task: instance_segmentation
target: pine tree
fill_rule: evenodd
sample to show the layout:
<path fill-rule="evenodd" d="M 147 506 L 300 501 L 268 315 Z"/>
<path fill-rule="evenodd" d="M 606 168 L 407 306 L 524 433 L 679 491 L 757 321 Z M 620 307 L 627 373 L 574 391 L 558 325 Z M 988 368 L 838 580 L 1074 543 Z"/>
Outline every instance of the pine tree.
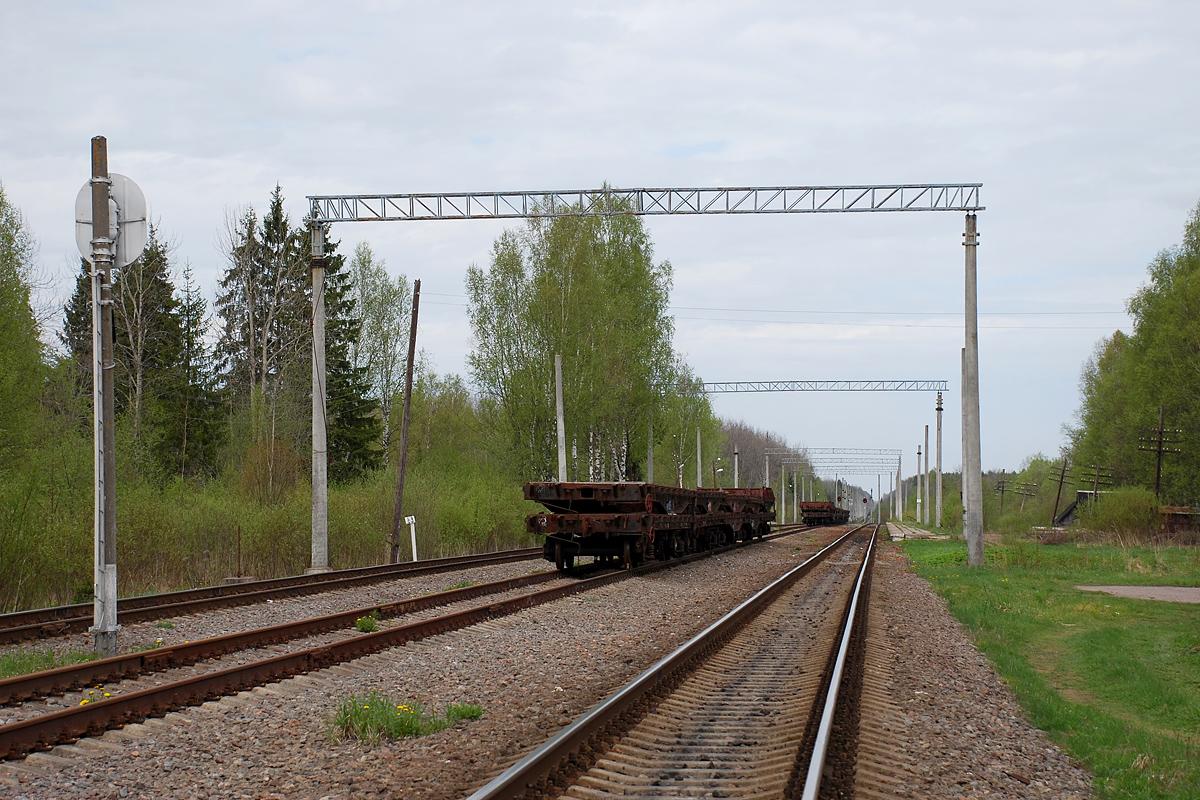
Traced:
<path fill-rule="evenodd" d="M 329 462 L 329 474 L 334 481 L 351 480 L 381 466 L 383 453 L 380 446 L 382 427 L 378 404 L 371 397 L 371 384 L 365 367 L 356 367 L 353 362 L 353 352 L 358 343 L 362 323 L 352 291 L 352 278 L 343 255 L 337 254 L 337 243 L 331 242 L 325 233 L 326 268 L 325 285 L 327 410 Z M 306 223 L 300 238 L 302 253 L 311 252 L 311 234 Z"/>

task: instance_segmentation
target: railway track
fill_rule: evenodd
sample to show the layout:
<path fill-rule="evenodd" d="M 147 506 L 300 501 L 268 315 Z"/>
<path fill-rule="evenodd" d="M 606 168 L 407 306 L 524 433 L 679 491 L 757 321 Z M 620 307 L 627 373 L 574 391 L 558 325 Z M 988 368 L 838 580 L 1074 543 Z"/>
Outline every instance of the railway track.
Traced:
<path fill-rule="evenodd" d="M 118 616 L 122 623 L 146 621 L 216 609 L 246 605 L 267 600 L 332 591 L 401 578 L 539 558 L 543 555 L 541 546 L 399 564 L 381 565 L 199 588 L 119 599 Z M 92 603 L 24 610 L 0 615 L 0 644 L 53 636 L 87 630 L 92 624 Z"/>
<path fill-rule="evenodd" d="M 12 758 L 180 708 L 347 661 L 402 644 L 457 629 L 639 575 L 643 575 L 751 544 L 739 543 L 665 562 L 652 562 L 632 570 L 610 570 L 576 579 L 550 572 L 460 589 L 365 609 L 361 609 L 164 648 L 22 676 L 0 682 L 0 703 L 7 705 L 106 680 L 166 671 L 234 651 L 272 644 L 349 626 L 353 616 L 376 610 L 391 616 L 547 581 L 557 581 L 557 585 L 366 633 L 348 633 L 345 637 L 210 670 L 195 671 L 181 678 L 114 694 L 109 698 L 55 710 L 0 725 L 0 759 Z M 772 539 L 805 531 L 807 527 L 791 526 L 763 538 Z"/>
<path fill-rule="evenodd" d="M 646 797 L 768 797 L 815 798 L 853 796 L 857 737 L 858 692 L 861 682 L 867 596 L 877 528 L 860 525 L 779 578 L 660 661 L 472 795 L 471 800 L 555 796 L 577 798 Z"/>

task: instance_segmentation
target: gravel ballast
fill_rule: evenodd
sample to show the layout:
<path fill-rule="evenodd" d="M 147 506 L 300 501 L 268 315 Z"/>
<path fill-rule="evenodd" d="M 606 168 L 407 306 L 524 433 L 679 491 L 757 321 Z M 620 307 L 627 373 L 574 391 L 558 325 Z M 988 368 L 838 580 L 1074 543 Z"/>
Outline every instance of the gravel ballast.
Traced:
<path fill-rule="evenodd" d="M 401 578 L 325 592 L 271 599 L 250 604 L 210 610 L 121 626 L 119 637 L 122 653 L 156 644 L 165 646 L 369 606 L 444 591 L 463 581 L 478 584 L 552 570 L 552 565 L 540 558 Z M 59 655 L 74 651 L 90 652 L 93 646 L 91 633 L 78 632 L 0 647 L 0 655 L 23 651 L 51 651 Z"/>
<path fill-rule="evenodd" d="M 161 797 L 349 798 L 366 797 L 447 798 L 464 796 L 757 589 L 833 538 L 832 529 L 767 542 L 651 575 L 634 578 L 456 632 L 452 632 L 134 726 L 0 770 L 0 795 L 22 798 Z M 889 546 L 881 550 L 874 584 L 888 610 L 882 623 L 895 651 L 894 686 L 906 733 L 896 745 L 922 767 L 918 797 L 1087 797 L 1088 776 L 1023 719 L 1015 701 L 924 581 L 909 573 L 903 555 Z M 478 703 L 486 716 L 422 738 L 371 745 L 331 738 L 329 720 L 341 699 L 377 689 L 399 702 L 416 702 L 439 714 L 450 703 Z"/>
<path fill-rule="evenodd" d="M 873 631 L 884 631 L 892 656 L 892 699 L 898 708 L 900 730 L 894 745 L 917 769 L 911 798 L 1053 798 L 1057 800 L 1081 800 L 1091 795 L 1091 776 L 1027 720 L 1011 691 L 971 641 L 968 633 L 951 615 L 945 603 L 923 579 L 913 573 L 907 557 L 894 545 L 886 544 L 877 553 L 873 585 L 872 621 Z"/>

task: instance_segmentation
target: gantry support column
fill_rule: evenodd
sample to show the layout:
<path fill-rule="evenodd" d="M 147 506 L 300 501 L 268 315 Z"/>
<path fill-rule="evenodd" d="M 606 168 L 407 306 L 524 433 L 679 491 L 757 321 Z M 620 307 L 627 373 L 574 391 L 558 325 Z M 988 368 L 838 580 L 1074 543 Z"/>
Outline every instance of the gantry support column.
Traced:
<path fill-rule="evenodd" d="M 935 473 L 935 496 L 934 527 L 939 529 L 942 525 L 943 497 L 942 452 L 942 418 L 943 410 L 942 393 L 938 391 L 936 403 L 936 450 Z"/>
<path fill-rule="evenodd" d="M 924 427 L 924 458 L 922 476 L 925 500 L 925 505 L 923 511 L 923 522 L 926 528 L 930 528 L 930 521 L 932 509 L 930 488 L 929 465 L 929 427 L 926 423 Z"/>
<path fill-rule="evenodd" d="M 962 398 L 965 429 L 964 496 L 967 506 L 965 529 L 969 566 L 983 566 L 984 560 L 980 435 L 980 408 L 977 288 L 977 222 L 975 213 L 967 213 L 964 237 L 965 257 L 965 365 Z"/>
<path fill-rule="evenodd" d="M 328 506 L 326 402 L 325 279 L 324 225 L 314 222 L 310 227 L 313 330 L 312 357 L 312 505 L 311 564 L 308 572 L 328 572 Z"/>

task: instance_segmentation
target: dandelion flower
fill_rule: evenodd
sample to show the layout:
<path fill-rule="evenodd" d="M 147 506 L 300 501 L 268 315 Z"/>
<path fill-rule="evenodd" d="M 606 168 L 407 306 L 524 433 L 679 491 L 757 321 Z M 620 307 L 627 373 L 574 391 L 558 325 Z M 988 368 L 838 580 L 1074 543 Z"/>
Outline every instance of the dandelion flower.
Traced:
<path fill-rule="evenodd" d="M 89 699 L 85 698 L 80 701 L 79 705 L 82 706 L 86 705 L 90 702 Z"/>
<path fill-rule="evenodd" d="M 107 698 L 112 696 L 110 692 L 104 692 L 103 695 L 106 699 Z"/>

